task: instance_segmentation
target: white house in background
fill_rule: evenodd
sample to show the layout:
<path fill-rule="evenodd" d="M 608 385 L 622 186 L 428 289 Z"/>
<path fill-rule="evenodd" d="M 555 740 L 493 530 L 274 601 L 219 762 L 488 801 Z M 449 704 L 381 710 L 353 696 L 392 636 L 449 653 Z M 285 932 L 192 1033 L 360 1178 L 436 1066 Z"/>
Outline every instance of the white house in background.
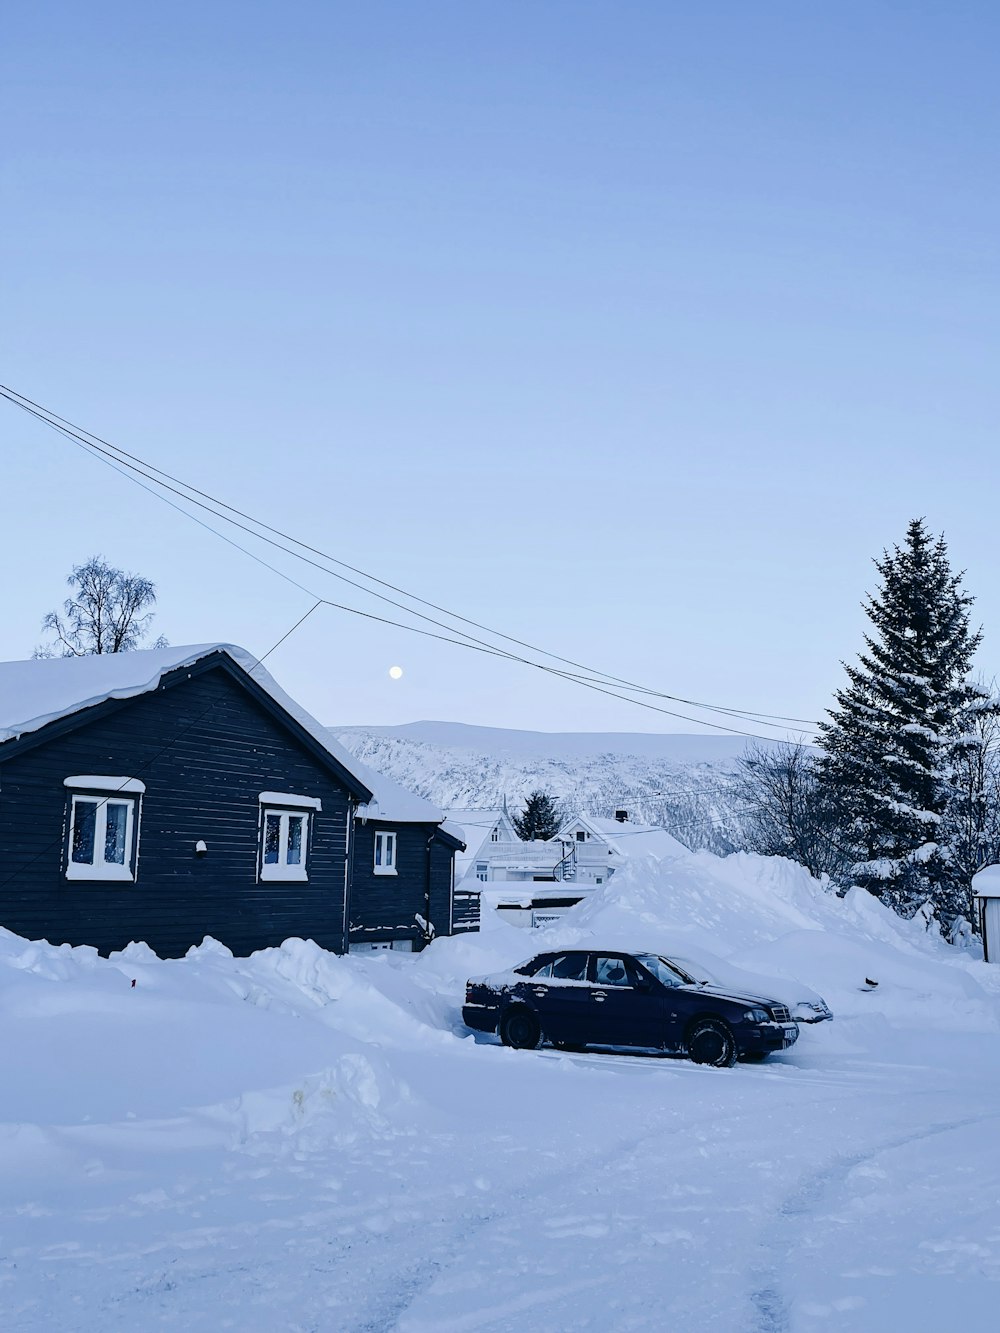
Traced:
<path fill-rule="evenodd" d="M 604 883 L 630 859 L 652 856 L 662 861 L 686 854 L 687 849 L 663 828 L 631 823 L 626 811 L 618 811 L 614 820 L 577 814 L 550 840 L 523 841 L 518 838 L 510 820 L 503 811 L 450 811 L 447 816 L 449 824 L 460 825 L 469 850 L 456 863 L 456 902 L 473 897 L 494 908 L 502 919 L 522 925 L 541 925 L 559 915 Z M 486 834 L 473 853 L 481 827 Z"/>
<path fill-rule="evenodd" d="M 612 874 L 629 860 L 651 855 L 660 860 L 667 860 L 687 854 L 687 848 L 663 828 L 635 823 L 629 819 L 627 811 L 619 810 L 614 819 L 584 815 L 578 815 L 565 824 L 557 836 L 564 841 L 571 840 L 578 847 L 601 847 L 606 850 L 608 873 Z"/>
<path fill-rule="evenodd" d="M 519 841 L 512 819 L 505 809 L 452 809 L 447 817 L 449 823 L 463 828 L 467 849 L 455 860 L 455 883 L 460 885 L 466 877 L 486 880 L 488 870 L 488 852 L 498 844 L 506 844 Z"/>

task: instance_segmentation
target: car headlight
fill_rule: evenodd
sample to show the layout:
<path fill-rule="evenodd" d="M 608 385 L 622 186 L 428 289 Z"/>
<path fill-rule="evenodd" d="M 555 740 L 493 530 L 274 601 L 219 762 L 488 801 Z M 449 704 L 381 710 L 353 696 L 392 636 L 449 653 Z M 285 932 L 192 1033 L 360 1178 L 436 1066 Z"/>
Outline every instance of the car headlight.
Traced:
<path fill-rule="evenodd" d="M 766 1010 L 759 1008 L 752 1008 L 746 1011 L 745 1017 L 747 1021 L 759 1024 L 773 1022 L 772 1017 Z"/>

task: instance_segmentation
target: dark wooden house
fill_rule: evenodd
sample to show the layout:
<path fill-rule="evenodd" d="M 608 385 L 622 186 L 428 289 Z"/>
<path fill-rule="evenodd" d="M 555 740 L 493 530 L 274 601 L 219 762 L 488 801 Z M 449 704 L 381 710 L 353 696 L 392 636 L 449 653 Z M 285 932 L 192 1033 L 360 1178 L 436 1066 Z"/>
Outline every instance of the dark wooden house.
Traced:
<path fill-rule="evenodd" d="M 361 765 L 285 694 L 250 655 L 230 645 L 209 645 L 90 657 L 0 664 L 0 925 L 25 937 L 96 946 L 104 954 L 142 940 L 162 956 L 178 956 L 210 935 L 241 956 L 298 935 L 339 953 L 352 947 L 420 948 L 433 935 L 452 931 L 453 857 L 462 840 L 443 826 L 442 812 Z"/>

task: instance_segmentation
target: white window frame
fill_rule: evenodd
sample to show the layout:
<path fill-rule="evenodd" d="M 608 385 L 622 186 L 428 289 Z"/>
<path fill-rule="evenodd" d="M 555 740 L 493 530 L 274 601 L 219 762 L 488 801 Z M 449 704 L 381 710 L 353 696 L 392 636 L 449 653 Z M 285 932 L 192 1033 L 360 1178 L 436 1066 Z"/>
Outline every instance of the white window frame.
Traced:
<path fill-rule="evenodd" d="M 262 804 L 260 809 L 258 878 L 260 882 L 308 882 L 308 864 L 310 844 L 312 809 L 299 805 Z M 268 816 L 279 818 L 278 846 L 280 860 L 276 863 L 266 863 L 264 857 Z M 302 820 L 301 863 L 287 863 L 289 824 L 292 819 Z"/>
<path fill-rule="evenodd" d="M 397 875 L 397 835 L 395 831 L 385 830 L 375 830 L 374 838 L 373 871 L 374 875 Z"/>
<path fill-rule="evenodd" d="M 109 785 L 113 782 L 127 783 L 127 779 L 95 779 L 87 784 L 90 790 L 71 790 L 66 852 L 66 879 L 73 881 L 136 883 L 138 858 L 138 830 L 141 818 L 141 793 L 144 789 L 143 784 L 135 782 L 127 793 Z M 94 860 L 88 863 L 73 861 L 73 847 L 78 808 L 84 803 L 96 806 L 93 850 Z M 108 808 L 111 804 L 124 806 L 126 810 L 125 847 L 125 860 L 123 864 L 104 860 L 107 826 Z M 67 779 L 65 785 L 70 786 L 71 780 Z"/>

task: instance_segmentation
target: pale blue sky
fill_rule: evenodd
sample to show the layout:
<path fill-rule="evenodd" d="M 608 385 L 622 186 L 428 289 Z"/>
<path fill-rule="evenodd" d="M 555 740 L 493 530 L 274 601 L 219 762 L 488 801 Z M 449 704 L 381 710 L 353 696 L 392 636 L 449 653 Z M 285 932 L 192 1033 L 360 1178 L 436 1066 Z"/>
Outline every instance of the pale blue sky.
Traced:
<path fill-rule="evenodd" d="M 814 718 L 859 646 L 872 557 L 920 513 L 948 539 L 986 628 L 982 670 L 1000 667 L 996 521 L 1000 209 L 1000 12 L 993 3 L 486 3 L 53 4 L 41 1 L 4 17 L 2 381 L 120 445 L 351 562 L 515 636 L 675 694 Z M 28 655 L 73 563 L 96 552 L 159 583 L 159 628 L 175 643 L 226 639 L 263 653 L 308 607 L 310 600 L 2 403 L 2 659 Z M 516 668 L 323 609 L 269 661 L 276 676 L 324 721 L 388 723 L 427 717 L 544 729 L 691 730 L 689 726 Z M 284 562 L 310 588 L 377 611 L 373 601 Z"/>

